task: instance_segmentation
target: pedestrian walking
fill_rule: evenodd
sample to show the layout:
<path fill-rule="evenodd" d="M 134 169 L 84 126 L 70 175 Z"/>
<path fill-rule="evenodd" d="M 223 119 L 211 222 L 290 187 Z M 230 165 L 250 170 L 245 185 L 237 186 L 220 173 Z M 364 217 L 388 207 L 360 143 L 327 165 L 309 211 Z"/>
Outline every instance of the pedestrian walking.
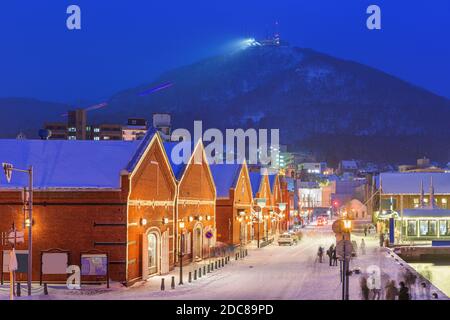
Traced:
<path fill-rule="evenodd" d="M 384 234 L 382 233 L 380 233 L 380 247 L 383 247 L 384 245 Z"/>
<path fill-rule="evenodd" d="M 364 255 L 366 254 L 366 246 L 364 238 L 363 239 L 362 237 L 360 246 L 361 252 L 361 254 Z"/>
<path fill-rule="evenodd" d="M 410 300 L 409 290 L 408 288 L 402 280 L 400 283 L 399 295 L 399 300 Z"/>
<path fill-rule="evenodd" d="M 329 266 L 332 266 L 333 260 L 333 254 L 334 248 L 334 244 L 331 244 L 331 245 L 327 251 L 327 254 L 329 258 Z"/>
<path fill-rule="evenodd" d="M 366 224 L 364 227 L 364 236 L 367 237 L 368 228 Z"/>
<path fill-rule="evenodd" d="M 367 278 L 365 277 L 361 277 L 360 284 L 361 292 L 361 296 L 362 300 L 369 300 L 369 288 L 367 284 Z"/>
<path fill-rule="evenodd" d="M 324 262 L 323 261 L 323 255 L 324 251 L 323 253 L 324 250 L 322 246 L 319 246 L 318 253 L 317 253 L 319 260 L 320 263 Z"/>
<path fill-rule="evenodd" d="M 399 294 L 399 291 L 396 285 L 394 280 L 390 280 L 392 281 L 389 281 L 385 288 L 386 289 L 385 298 L 387 300 L 396 300 L 396 298 Z"/>
<path fill-rule="evenodd" d="M 337 266 L 338 263 L 336 262 L 338 261 L 337 257 L 336 248 L 334 248 L 333 251 L 332 256 L 333 262 L 333 266 Z"/>

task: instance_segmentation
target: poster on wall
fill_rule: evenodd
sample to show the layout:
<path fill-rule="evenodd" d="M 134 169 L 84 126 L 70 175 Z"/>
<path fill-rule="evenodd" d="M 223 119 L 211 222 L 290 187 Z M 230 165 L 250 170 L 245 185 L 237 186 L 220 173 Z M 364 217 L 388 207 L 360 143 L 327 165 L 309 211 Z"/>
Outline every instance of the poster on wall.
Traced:
<path fill-rule="evenodd" d="M 68 253 L 64 252 L 65 253 L 54 252 L 56 253 L 42 253 L 42 274 L 47 275 L 52 275 L 67 274 L 66 270 L 68 266 Z"/>
<path fill-rule="evenodd" d="M 27 273 L 28 269 L 28 250 L 15 250 L 16 254 L 18 266 L 17 273 Z M 8 273 L 9 271 L 10 254 L 10 250 L 5 250 L 3 251 L 3 255 L 2 272 L 4 273 Z"/>
<path fill-rule="evenodd" d="M 86 276 L 107 276 L 108 263 L 108 259 L 107 254 L 81 254 L 81 275 Z"/>

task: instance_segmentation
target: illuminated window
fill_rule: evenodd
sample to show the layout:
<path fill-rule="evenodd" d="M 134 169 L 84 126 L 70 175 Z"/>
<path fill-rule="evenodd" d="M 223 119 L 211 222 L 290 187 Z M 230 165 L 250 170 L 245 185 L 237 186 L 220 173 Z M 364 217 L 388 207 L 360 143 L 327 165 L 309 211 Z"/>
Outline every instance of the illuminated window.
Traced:
<path fill-rule="evenodd" d="M 442 198 L 441 201 L 441 206 L 443 209 L 447 209 L 448 208 L 447 204 L 447 200 L 446 198 Z"/>
<path fill-rule="evenodd" d="M 76 136 L 68 136 L 68 140 L 76 140 Z"/>
<path fill-rule="evenodd" d="M 99 140 L 101 139 L 97 136 L 93 138 L 95 139 L 94 140 L 98 141 Z"/>
<path fill-rule="evenodd" d="M 414 206 L 414 208 L 418 208 L 419 206 L 419 199 L 418 198 L 414 198 L 413 200 Z"/>
<path fill-rule="evenodd" d="M 407 228 L 407 235 L 410 236 L 416 236 L 417 234 L 417 222 L 415 221 L 408 221 Z"/>

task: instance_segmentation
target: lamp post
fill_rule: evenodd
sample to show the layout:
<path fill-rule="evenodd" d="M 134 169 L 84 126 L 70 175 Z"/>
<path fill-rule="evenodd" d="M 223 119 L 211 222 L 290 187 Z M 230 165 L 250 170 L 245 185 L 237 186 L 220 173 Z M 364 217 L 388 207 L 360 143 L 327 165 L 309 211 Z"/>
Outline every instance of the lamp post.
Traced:
<path fill-rule="evenodd" d="M 180 276 L 179 285 L 183 285 L 183 253 L 184 235 L 183 230 L 185 226 L 183 221 L 182 219 L 179 223 L 179 230 L 181 230 L 180 237 L 180 247 L 179 251 L 180 269 Z"/>
<path fill-rule="evenodd" d="M 13 171 L 20 172 L 28 174 L 28 184 L 29 182 L 28 191 L 28 198 L 26 196 L 25 199 L 29 199 L 27 205 L 28 217 L 24 220 L 29 222 L 25 224 L 28 228 L 28 260 L 27 279 L 28 295 L 31 296 L 32 270 L 32 236 L 33 214 L 33 167 L 31 166 L 27 169 L 20 169 L 14 168 L 12 164 L 8 163 L 1 163 L 8 183 L 10 182 Z"/>
<path fill-rule="evenodd" d="M 348 272 L 349 266 L 349 261 L 347 261 L 346 245 L 344 243 L 344 249 L 343 253 L 344 257 L 343 262 L 343 300 L 349 300 L 349 276 Z M 344 219 L 343 222 L 343 239 L 345 242 L 345 234 L 350 234 L 352 226 L 352 221 L 348 219 Z"/>
<path fill-rule="evenodd" d="M 258 230 L 257 243 L 257 247 L 260 248 L 260 222 L 263 212 L 263 210 L 266 206 L 266 199 L 264 198 L 257 198 L 255 199 L 256 207 L 260 207 L 260 212 L 258 212 L 258 219 L 257 217 L 258 223 Z"/>

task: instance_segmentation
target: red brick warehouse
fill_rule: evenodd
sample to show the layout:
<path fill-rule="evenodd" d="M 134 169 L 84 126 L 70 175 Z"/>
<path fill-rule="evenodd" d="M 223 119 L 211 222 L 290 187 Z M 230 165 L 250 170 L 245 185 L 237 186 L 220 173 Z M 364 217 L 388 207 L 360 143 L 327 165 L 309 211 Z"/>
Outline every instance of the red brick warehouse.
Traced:
<path fill-rule="evenodd" d="M 215 247 L 216 237 L 216 214 L 215 210 L 216 190 L 202 142 L 200 141 L 194 145 L 190 142 L 170 142 L 164 143 L 176 180 L 177 186 L 176 209 L 176 220 L 177 248 L 176 261 L 179 261 L 179 255 L 182 254 L 183 258 L 183 263 L 189 263 L 195 261 L 199 261 L 210 256 Z M 211 238 L 206 237 L 211 234 Z"/>
<path fill-rule="evenodd" d="M 160 139 L 158 135 L 149 133 L 142 141 L 129 142 L 115 141 L 22 140 L 0 140 L 0 161 L 12 163 L 15 167 L 26 168 L 33 164 L 34 174 L 33 251 L 33 280 L 39 280 L 40 252 L 52 248 L 60 248 L 70 251 L 71 264 L 80 264 L 80 252 L 95 249 L 109 253 L 110 278 L 125 283 L 130 283 L 138 279 L 145 279 L 148 275 L 165 273 L 174 267 L 174 223 L 176 188 L 174 177 Z M 11 182 L 7 183 L 2 175 L 0 179 L 0 231 L 8 231 L 14 221 L 19 230 L 23 228 L 23 212 L 22 188 L 27 185 L 27 176 L 14 173 Z M 16 249 L 27 249 L 27 238 L 24 243 Z M 3 250 L 10 248 L 6 245 Z"/>
<path fill-rule="evenodd" d="M 254 219 L 254 222 L 250 231 L 251 233 L 251 239 L 256 240 L 269 240 L 270 233 L 270 213 L 272 204 L 272 200 L 269 181 L 268 176 L 266 170 L 257 170 L 259 171 L 250 172 L 249 175 L 253 194 L 254 204 L 256 206 L 255 199 L 265 199 L 265 206 L 261 211 L 261 208 L 255 206 L 255 216 L 258 217 L 259 215 L 259 219 Z"/>
<path fill-rule="evenodd" d="M 214 179 L 217 191 L 216 209 L 217 229 L 217 240 L 230 245 L 239 246 L 247 244 L 251 239 L 252 211 L 253 197 L 248 169 L 246 163 L 241 164 L 214 164 L 210 166 Z"/>

